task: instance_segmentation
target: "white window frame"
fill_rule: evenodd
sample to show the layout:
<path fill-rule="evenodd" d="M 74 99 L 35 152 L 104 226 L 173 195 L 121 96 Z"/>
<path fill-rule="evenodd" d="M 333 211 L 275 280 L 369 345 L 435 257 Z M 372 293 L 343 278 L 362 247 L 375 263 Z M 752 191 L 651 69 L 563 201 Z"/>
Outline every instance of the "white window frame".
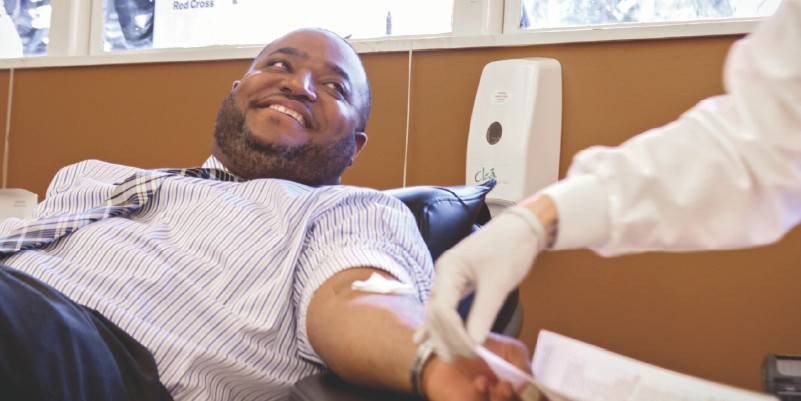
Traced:
<path fill-rule="evenodd" d="M 503 31 L 508 34 L 518 34 L 524 31 L 519 27 L 521 18 L 522 0 L 505 0 L 504 14 L 503 27 Z"/>
<path fill-rule="evenodd" d="M 521 0 L 454 0 L 453 32 L 448 34 L 410 36 L 353 40 L 354 48 L 361 53 L 462 48 L 522 46 L 544 44 L 706 36 L 745 34 L 752 31 L 756 24 L 765 18 L 727 19 L 710 21 L 634 24 L 530 30 L 519 28 Z M 191 61 L 253 58 L 258 52 L 261 46 L 213 46 L 197 48 L 135 50 L 122 52 L 104 52 L 103 47 L 104 22 L 103 15 L 104 0 L 51 0 L 52 14 L 48 55 L 27 57 L 16 59 L 0 59 L 0 69 L 115 64 Z"/>
<path fill-rule="evenodd" d="M 103 47 L 103 42 L 105 30 L 104 4 L 106 0 L 82 0 L 85 1 L 91 2 L 91 31 L 87 39 L 89 43 L 88 49 L 90 55 L 96 56 L 105 54 Z"/>
<path fill-rule="evenodd" d="M 57 0 L 51 0 L 51 21 L 49 35 L 48 51 L 46 56 L 33 56 L 37 58 L 89 56 L 89 42 L 90 34 L 95 24 L 91 19 L 92 13 L 92 0 L 73 0 L 69 1 Z"/>

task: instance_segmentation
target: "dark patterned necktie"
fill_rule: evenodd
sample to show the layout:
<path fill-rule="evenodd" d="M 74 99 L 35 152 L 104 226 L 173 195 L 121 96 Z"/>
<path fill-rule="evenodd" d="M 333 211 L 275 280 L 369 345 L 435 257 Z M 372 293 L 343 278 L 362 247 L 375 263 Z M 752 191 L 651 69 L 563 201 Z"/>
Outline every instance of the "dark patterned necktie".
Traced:
<path fill-rule="evenodd" d="M 99 220 L 111 217 L 126 217 L 139 210 L 151 199 L 168 177 L 181 176 L 224 181 L 240 181 L 239 178 L 223 170 L 207 168 L 187 168 L 178 169 L 145 170 L 134 174 L 127 178 L 116 186 L 112 195 L 105 205 L 97 207 L 78 213 L 59 215 L 38 219 L 25 226 L 15 229 L 8 235 L 0 237 L 0 255 L 15 253 L 22 250 L 37 249 L 46 246 L 86 225 Z"/>

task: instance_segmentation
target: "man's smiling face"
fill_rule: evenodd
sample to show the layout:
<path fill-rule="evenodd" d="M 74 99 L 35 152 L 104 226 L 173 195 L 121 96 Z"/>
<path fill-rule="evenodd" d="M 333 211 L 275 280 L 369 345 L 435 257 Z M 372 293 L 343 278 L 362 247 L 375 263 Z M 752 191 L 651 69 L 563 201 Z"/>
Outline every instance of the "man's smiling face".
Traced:
<path fill-rule="evenodd" d="M 264 49 L 241 80 L 234 83 L 234 88 L 220 108 L 215 129 L 214 155 L 233 172 L 245 178 L 283 178 L 311 185 L 338 184 L 340 175 L 362 148 L 367 138 L 363 132 L 369 100 L 366 75 L 356 54 L 343 40 L 328 32 L 315 30 L 299 30 L 291 33 L 273 42 Z"/>

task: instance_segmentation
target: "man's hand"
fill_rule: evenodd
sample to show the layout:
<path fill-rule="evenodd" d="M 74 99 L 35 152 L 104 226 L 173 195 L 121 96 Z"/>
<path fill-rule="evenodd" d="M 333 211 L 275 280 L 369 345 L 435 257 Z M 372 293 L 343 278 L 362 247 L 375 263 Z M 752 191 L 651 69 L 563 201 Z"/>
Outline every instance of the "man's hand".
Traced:
<path fill-rule="evenodd" d="M 439 357 L 448 362 L 457 356 L 474 357 L 474 346 L 483 342 L 507 296 L 525 277 L 540 250 L 548 245 L 548 235 L 532 207 L 514 206 L 492 220 L 476 234 L 472 235 L 441 256 L 436 263 L 437 276 L 426 309 L 425 323 L 415 336 L 415 342 L 430 341 Z M 475 288 L 476 294 L 467 323 L 467 332 L 456 310 L 459 300 L 467 293 Z M 540 197 L 546 201 L 550 203 L 550 198 Z M 531 206 L 541 201 L 535 200 Z"/>
<path fill-rule="evenodd" d="M 436 356 L 427 363 L 423 372 L 422 388 L 428 399 L 434 401 L 488 400 L 493 401 L 513 401 L 518 399 L 515 391 L 509 383 L 498 381 L 486 364 L 482 360 L 474 358 L 458 358 L 448 364 Z M 526 372 L 530 374 L 529 355 L 526 346 L 518 340 L 491 333 L 484 345 L 491 351 Z"/>

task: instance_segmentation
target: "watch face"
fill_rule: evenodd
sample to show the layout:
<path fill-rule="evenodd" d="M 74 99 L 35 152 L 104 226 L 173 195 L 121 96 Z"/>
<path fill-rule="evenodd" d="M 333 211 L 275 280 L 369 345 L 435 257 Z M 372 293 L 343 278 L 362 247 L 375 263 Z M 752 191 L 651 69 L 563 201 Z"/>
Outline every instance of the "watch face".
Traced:
<path fill-rule="evenodd" d="M 801 359 L 777 359 L 777 369 L 780 374 L 786 376 L 797 377 L 801 377 Z"/>

